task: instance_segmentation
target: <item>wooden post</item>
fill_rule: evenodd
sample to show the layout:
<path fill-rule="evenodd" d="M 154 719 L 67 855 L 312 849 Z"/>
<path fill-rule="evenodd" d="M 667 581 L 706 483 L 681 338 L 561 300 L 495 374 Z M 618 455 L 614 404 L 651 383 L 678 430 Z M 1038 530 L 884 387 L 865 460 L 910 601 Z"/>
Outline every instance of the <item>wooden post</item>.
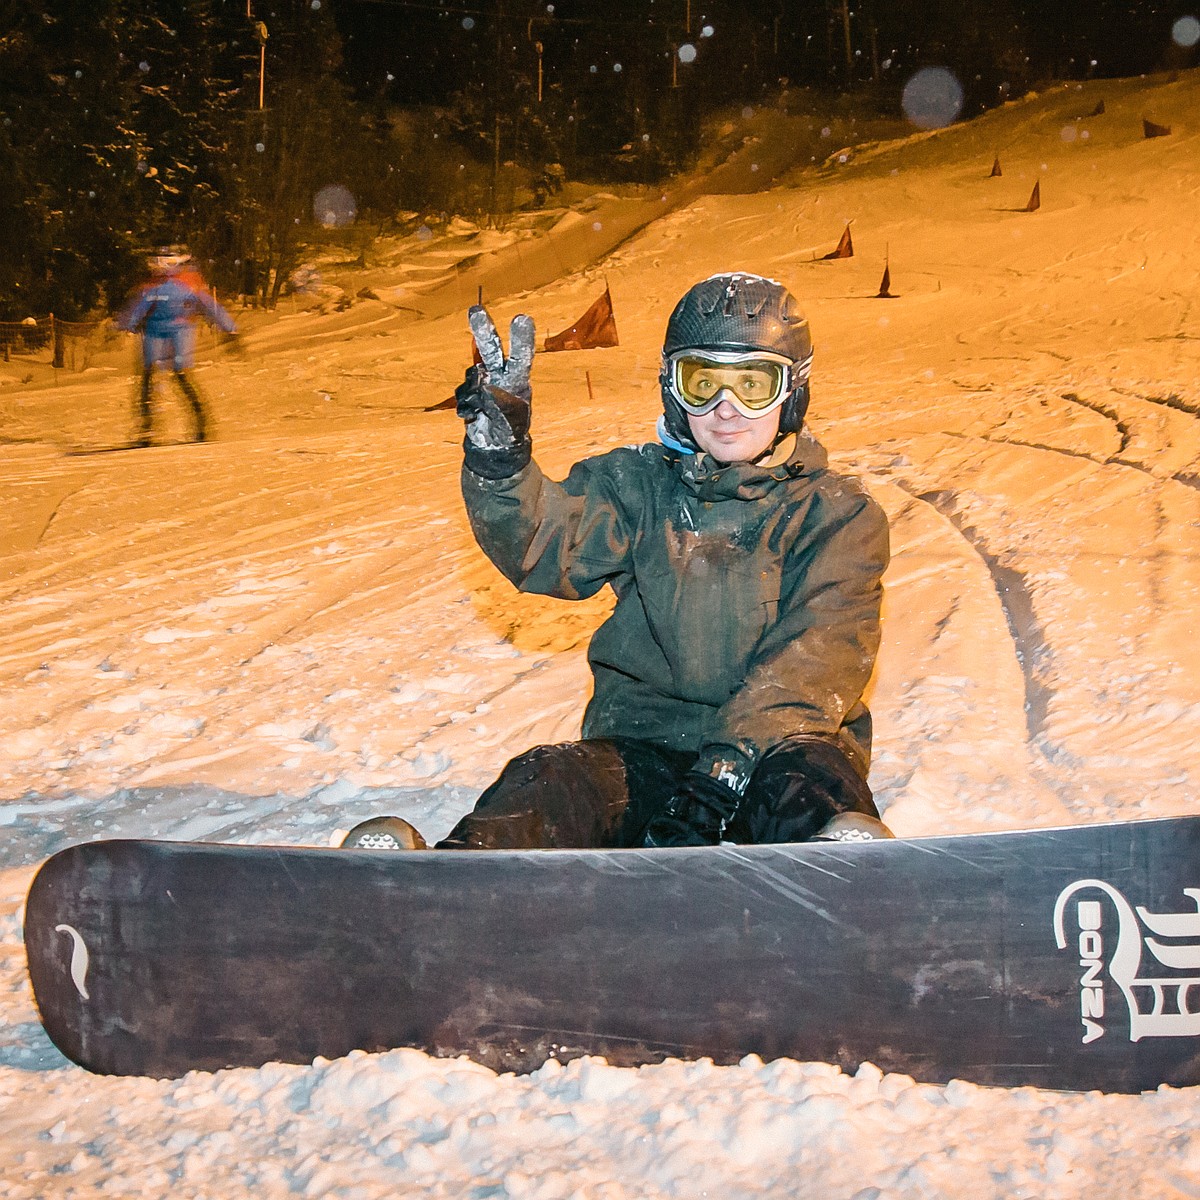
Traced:
<path fill-rule="evenodd" d="M 53 344 L 53 354 L 52 367 L 60 369 L 64 366 L 65 351 L 60 323 L 55 320 L 54 314 L 50 313 L 49 317 Z"/>

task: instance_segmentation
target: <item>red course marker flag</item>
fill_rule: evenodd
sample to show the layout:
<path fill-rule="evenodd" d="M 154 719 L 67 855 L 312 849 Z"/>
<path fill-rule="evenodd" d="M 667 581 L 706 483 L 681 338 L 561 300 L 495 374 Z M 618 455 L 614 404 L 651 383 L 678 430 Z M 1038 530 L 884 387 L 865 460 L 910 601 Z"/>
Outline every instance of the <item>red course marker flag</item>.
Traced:
<path fill-rule="evenodd" d="M 606 284 L 605 291 L 573 325 L 558 334 L 545 338 L 544 351 L 560 351 L 619 346 L 619 342 L 610 291 Z"/>

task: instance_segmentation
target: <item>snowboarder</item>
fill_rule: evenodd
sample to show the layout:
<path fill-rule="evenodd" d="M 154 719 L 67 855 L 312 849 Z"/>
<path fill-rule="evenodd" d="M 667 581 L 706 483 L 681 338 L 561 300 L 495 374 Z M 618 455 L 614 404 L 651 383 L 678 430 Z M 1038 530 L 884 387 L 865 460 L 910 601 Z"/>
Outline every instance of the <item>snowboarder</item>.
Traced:
<path fill-rule="evenodd" d="M 195 334 L 195 317 L 202 316 L 232 339 L 237 339 L 236 327 L 232 318 L 207 291 L 188 254 L 180 248 L 164 247 L 149 260 L 151 276 L 118 315 L 115 322 L 119 329 L 142 332 L 143 371 L 139 395 L 139 427 L 133 445 L 149 446 L 152 423 L 151 401 L 155 368 L 160 364 L 170 368 L 191 408 L 194 419 L 194 441 L 205 442 L 209 433 L 207 416 L 196 386 L 187 373 L 191 369 Z"/>
<path fill-rule="evenodd" d="M 547 479 L 531 456 L 530 423 L 534 326 L 528 315 L 512 319 L 508 358 L 487 312 L 476 305 L 469 318 L 481 358 L 457 390 L 457 410 L 466 423 L 462 488 L 475 539 L 500 571 L 521 590 L 580 600 L 609 584 L 618 596 L 614 612 L 594 635 L 588 652 L 595 683 L 578 742 L 535 747 L 511 761 L 439 848 L 662 847 L 887 836 L 867 784 L 872 722 L 862 699 L 880 641 L 881 576 L 889 558 L 885 514 L 856 480 L 829 470 L 825 451 L 804 426 L 812 352 L 809 325 L 792 294 L 774 280 L 740 273 L 711 276 L 688 290 L 670 316 L 662 353 L 660 442 L 617 450 L 578 462 L 562 484 Z"/>

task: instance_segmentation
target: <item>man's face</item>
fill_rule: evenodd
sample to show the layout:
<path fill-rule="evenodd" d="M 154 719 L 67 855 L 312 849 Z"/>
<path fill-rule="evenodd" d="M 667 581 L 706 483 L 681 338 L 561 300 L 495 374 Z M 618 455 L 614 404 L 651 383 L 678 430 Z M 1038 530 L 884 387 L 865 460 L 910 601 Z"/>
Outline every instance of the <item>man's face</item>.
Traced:
<path fill-rule="evenodd" d="M 728 400 L 722 400 L 714 409 L 703 415 L 686 414 L 693 439 L 700 448 L 721 463 L 754 462 L 770 449 L 778 435 L 782 408 L 776 407 L 761 417 L 749 418 L 740 413 Z"/>

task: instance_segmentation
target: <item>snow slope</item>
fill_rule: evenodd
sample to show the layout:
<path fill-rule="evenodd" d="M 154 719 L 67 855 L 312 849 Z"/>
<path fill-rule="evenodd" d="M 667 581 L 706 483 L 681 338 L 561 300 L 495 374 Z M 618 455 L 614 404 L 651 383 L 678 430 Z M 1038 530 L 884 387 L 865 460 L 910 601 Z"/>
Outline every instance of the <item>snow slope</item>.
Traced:
<path fill-rule="evenodd" d="M 424 410 L 449 395 L 470 355 L 463 313 L 418 317 L 375 271 L 376 295 L 343 312 L 244 317 L 250 357 L 224 358 L 211 344 L 197 377 L 212 402 L 219 441 L 122 453 L 67 453 L 121 441 L 131 425 L 133 345 L 54 386 L 0 387 L 0 826 L 0 1196 L 597 1196 L 1200 1196 L 1200 1110 L 1190 1089 L 1127 1098 L 920 1084 L 864 1066 L 854 1077 L 817 1063 L 667 1064 L 630 1071 L 587 1060 L 518 1078 L 408 1052 L 160 1081 L 94 1079 L 63 1060 L 40 1032 L 24 972 L 19 907 L 37 862 L 70 841 L 114 835 L 319 844 L 376 811 L 405 812 L 431 837 L 445 832 L 507 757 L 535 742 L 574 736 L 588 683 L 584 648 L 608 601 L 574 604 L 516 595 L 473 547 L 456 488 L 461 428 L 451 412 Z M 1180 76 L 1063 86 L 951 129 L 857 149 L 758 194 L 702 196 L 661 218 L 593 267 L 490 305 L 498 321 L 528 310 L 544 335 L 571 323 L 608 281 L 622 342 L 618 349 L 539 357 L 534 367 L 536 454 L 553 474 L 584 454 L 652 437 L 661 328 L 683 288 L 717 269 L 751 269 L 784 280 L 806 303 L 817 343 L 811 424 L 840 464 L 862 473 L 894 522 L 883 648 L 872 691 L 877 747 L 872 782 L 890 825 L 907 836 L 1191 812 L 1200 710 L 1193 597 L 1200 579 L 1200 330 L 1196 302 L 1199 74 Z M 496 262 L 486 257 L 453 273 L 463 308 Z M 163 393 L 164 437 L 182 436 L 182 406 Z M 820 261 L 851 220 L 856 257 Z M 1144 139 L 1142 116 L 1173 127 L 1169 138 Z M 897 300 L 875 298 L 886 256 Z M 1022 211 L 1037 180 L 1043 206 Z"/>

